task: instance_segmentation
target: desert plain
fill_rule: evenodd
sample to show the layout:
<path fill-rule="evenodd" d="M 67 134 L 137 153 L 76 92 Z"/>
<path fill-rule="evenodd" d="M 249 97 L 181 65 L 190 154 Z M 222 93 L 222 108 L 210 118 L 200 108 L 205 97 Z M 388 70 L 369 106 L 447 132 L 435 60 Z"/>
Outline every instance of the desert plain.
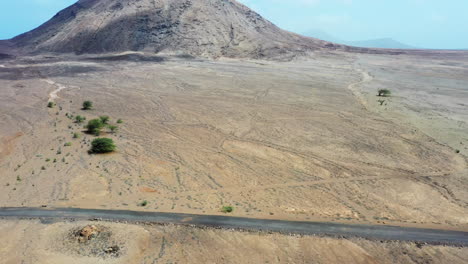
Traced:
<path fill-rule="evenodd" d="M 235 208 L 230 215 L 256 218 L 405 226 L 468 231 L 468 172 L 467 168 L 468 140 L 468 55 L 454 52 L 419 54 L 365 54 L 328 51 L 286 61 L 218 58 L 213 60 L 183 55 L 131 52 L 100 55 L 40 55 L 0 60 L 0 169 L 1 173 L 0 202 L 2 207 L 68 207 L 136 210 L 217 215 L 225 205 Z M 1 220 L 0 227 L 10 234 L 2 251 L 2 263 L 59 263 L 133 263 L 183 263 L 188 261 L 210 263 L 440 263 L 444 262 L 463 263 L 467 260 L 466 248 L 425 245 L 422 249 L 413 243 L 372 241 L 356 238 L 349 239 L 262 234 L 172 226 L 155 227 L 106 223 L 126 250 L 118 256 L 79 255 L 65 239 L 73 228 L 82 223 L 41 223 L 37 220 Z M 118 128 L 117 133 L 105 132 L 101 136 L 113 138 L 118 148 L 114 153 L 102 155 L 89 154 L 90 142 L 96 136 L 85 133 L 84 125 L 73 121 L 78 114 L 90 120 L 106 114 Z M 390 89 L 391 97 L 377 97 L 377 89 Z M 81 110 L 84 100 L 92 100 L 93 110 Z M 41 243 L 31 243 L 35 235 L 41 237 Z M 46 107 L 49 100 L 57 104 L 52 108 Z M 206 254 L 201 253 L 212 248 L 219 249 Z"/>

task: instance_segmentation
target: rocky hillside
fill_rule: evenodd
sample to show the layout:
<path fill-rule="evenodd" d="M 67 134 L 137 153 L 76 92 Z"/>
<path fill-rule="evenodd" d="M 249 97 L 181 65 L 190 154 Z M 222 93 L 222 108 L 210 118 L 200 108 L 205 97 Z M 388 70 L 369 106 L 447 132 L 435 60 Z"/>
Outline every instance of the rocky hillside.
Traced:
<path fill-rule="evenodd" d="M 343 48 L 343 46 L 335 46 L 324 41 L 305 37 L 282 30 L 245 6 L 233 0 L 80 0 L 75 4 L 61 11 L 50 20 L 38 28 L 11 40 L 19 51 L 28 53 L 42 51 L 65 53 L 97 53 L 131 51 L 163 52 L 218 57 L 217 56 L 263 58 L 297 55 L 323 48 Z"/>

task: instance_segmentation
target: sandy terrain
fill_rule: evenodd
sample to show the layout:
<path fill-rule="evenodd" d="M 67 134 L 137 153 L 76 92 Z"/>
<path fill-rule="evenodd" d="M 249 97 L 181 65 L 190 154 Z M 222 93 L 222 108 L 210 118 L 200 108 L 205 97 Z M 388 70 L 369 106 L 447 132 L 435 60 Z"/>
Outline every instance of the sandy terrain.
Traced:
<path fill-rule="evenodd" d="M 468 94 L 468 56 L 461 54 L 447 60 L 446 58 L 430 57 L 424 60 L 420 58 L 403 56 L 398 57 L 386 56 L 361 56 L 356 65 L 361 68 L 365 74 L 370 74 L 370 81 L 358 87 L 358 93 L 368 101 L 370 110 L 394 121 L 408 123 L 443 144 L 449 146 L 455 150 L 459 150 L 462 155 L 468 156 L 468 105 L 466 101 Z M 394 95 L 386 100 L 382 107 L 377 101 L 375 96 L 377 89 L 387 88 L 393 91 Z"/>
<path fill-rule="evenodd" d="M 5 236 L 0 242 L 0 263 L 9 264 L 23 263 L 27 264 L 82 263 L 123 263 L 127 264 L 178 263 L 455 263 L 465 263 L 468 258 L 468 251 L 464 248 L 441 246 L 418 245 L 413 243 L 385 242 L 356 239 L 343 239 L 312 237 L 290 236 L 275 234 L 263 234 L 204 229 L 176 226 L 141 226 L 125 224 L 86 222 L 42 223 L 38 221 L 15 221 L 1 220 L 0 231 Z M 80 243 L 75 233 L 87 225 L 94 225 L 102 231 L 91 240 Z M 118 246 L 118 252 L 105 253 L 106 248 Z"/>
<path fill-rule="evenodd" d="M 388 78 L 427 87 L 428 80 L 411 79 L 410 69 L 400 72 L 375 65 L 387 59 L 409 64 L 414 58 L 321 54 L 316 59 L 280 63 L 276 62 L 230 60 L 209 61 L 150 57 L 145 63 L 121 59 L 130 57 L 70 58 L 37 57 L 2 62 L 6 67 L 0 69 L 1 175 L 3 183 L 0 187 L 0 206 L 63 206 L 219 214 L 223 205 L 235 206 L 234 216 L 405 225 L 468 230 L 466 158 L 423 129 L 425 114 L 416 122 L 417 115 L 392 103 L 420 97 L 402 94 L 422 93 L 399 84 L 386 107 L 394 110 L 376 112 L 375 92 Z M 89 155 L 87 151 L 93 136 L 82 133 L 83 125 L 75 124 L 67 115 L 85 115 L 89 119 L 108 114 L 114 123 L 119 117 L 124 120 L 117 134 L 106 134 L 117 142 L 118 152 L 108 155 Z M 439 71 L 430 58 L 425 69 L 435 71 L 448 83 L 456 98 L 446 93 L 440 103 L 467 98 L 463 67 L 457 65 L 459 73 Z M 81 103 L 89 98 L 96 106 L 92 111 L 81 111 Z M 444 133 L 445 122 L 430 122 Z M 48 99 L 53 99 L 58 105 L 51 109 L 46 107 Z M 467 138 L 466 130 L 460 129 L 457 135 Z M 81 139 L 72 139 L 73 132 L 81 133 Z M 461 105 L 457 117 L 464 122 Z M 144 200 L 148 201 L 146 208 L 138 205 Z M 420 65 L 427 61 L 416 61 Z"/>

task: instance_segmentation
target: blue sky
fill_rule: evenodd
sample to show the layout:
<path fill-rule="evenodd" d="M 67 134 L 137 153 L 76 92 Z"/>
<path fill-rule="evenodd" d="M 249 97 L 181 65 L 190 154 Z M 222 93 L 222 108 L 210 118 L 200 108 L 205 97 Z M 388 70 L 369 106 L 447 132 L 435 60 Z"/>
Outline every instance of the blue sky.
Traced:
<path fill-rule="evenodd" d="M 433 48 L 468 48 L 468 0 L 239 0 L 282 28 L 299 33 L 303 33 L 309 30 L 321 30 L 338 38 L 348 40 L 361 40 L 384 37 L 390 37 L 407 44 L 418 47 Z M 76 0 L 0 0 L 0 39 L 6 39 L 37 27 L 62 9 L 76 2 Z"/>

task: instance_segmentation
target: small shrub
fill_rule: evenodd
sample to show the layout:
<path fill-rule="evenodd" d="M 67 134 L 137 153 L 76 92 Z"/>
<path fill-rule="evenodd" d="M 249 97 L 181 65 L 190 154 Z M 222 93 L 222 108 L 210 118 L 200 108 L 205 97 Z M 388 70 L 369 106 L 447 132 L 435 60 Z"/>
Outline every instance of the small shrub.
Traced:
<path fill-rule="evenodd" d="M 118 119 L 117 122 L 119 124 L 123 123 L 123 120 L 122 119 Z"/>
<path fill-rule="evenodd" d="M 83 104 L 83 110 L 88 110 L 92 109 L 93 105 L 94 104 L 90 101 L 84 101 Z"/>
<path fill-rule="evenodd" d="M 76 132 L 73 134 L 73 138 L 76 139 L 80 138 L 80 134 Z"/>
<path fill-rule="evenodd" d="M 454 151 L 458 154 L 460 153 L 460 150 L 456 149 L 458 150 Z"/>
<path fill-rule="evenodd" d="M 91 143 L 91 150 L 89 150 L 93 153 L 107 153 L 115 151 L 116 147 L 112 139 L 108 138 L 96 138 L 98 139 L 94 139 Z"/>
<path fill-rule="evenodd" d="M 56 163 L 57 161 L 56 157 L 55 159 L 54 157 L 53 163 Z"/>
<path fill-rule="evenodd" d="M 49 162 L 50 160 L 50 158 L 48 158 L 44 161 Z"/>
<path fill-rule="evenodd" d="M 84 117 L 79 115 L 78 114 L 75 118 L 76 123 L 81 123 L 85 121 L 87 119 Z"/>
<path fill-rule="evenodd" d="M 21 176 L 17 176 L 17 181 L 20 182 L 22 181 L 20 177 Z"/>
<path fill-rule="evenodd" d="M 43 166 L 42 165 L 41 170 L 46 170 L 45 166 Z"/>
<path fill-rule="evenodd" d="M 234 208 L 231 206 L 223 206 L 221 210 L 223 213 L 229 213 L 233 212 Z"/>
<path fill-rule="evenodd" d="M 111 132 L 111 133 L 115 133 L 118 129 L 118 127 L 114 125 L 109 125 L 108 127 Z"/>
<path fill-rule="evenodd" d="M 145 200 L 143 201 L 138 205 L 144 207 L 148 205 L 148 201 Z"/>
<path fill-rule="evenodd" d="M 104 125 L 101 119 L 93 119 L 89 121 L 87 126 L 86 126 L 88 133 L 90 133 L 96 135 L 96 136 L 100 135 L 100 133 Z"/>
<path fill-rule="evenodd" d="M 68 147 L 72 146 L 72 143 L 71 142 L 67 142 L 63 145 L 66 147 Z"/>
<path fill-rule="evenodd" d="M 384 97 L 388 97 L 391 96 L 391 91 L 387 89 L 379 89 L 378 92 L 378 96 Z"/>
<path fill-rule="evenodd" d="M 53 108 L 55 105 L 55 103 L 53 102 L 48 102 L 47 107 L 49 108 Z"/>

